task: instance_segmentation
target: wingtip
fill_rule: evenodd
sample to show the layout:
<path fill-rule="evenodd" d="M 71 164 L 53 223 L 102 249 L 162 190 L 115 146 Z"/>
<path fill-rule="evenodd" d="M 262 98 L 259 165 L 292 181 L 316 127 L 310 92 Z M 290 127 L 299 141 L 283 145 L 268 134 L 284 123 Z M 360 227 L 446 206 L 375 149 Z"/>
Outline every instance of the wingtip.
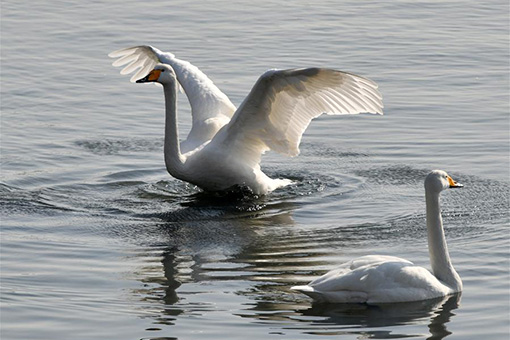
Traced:
<path fill-rule="evenodd" d="M 108 54 L 107 56 L 111 58 L 116 58 L 118 51 L 119 50 L 114 50 L 116 51 L 113 51 L 109 53 Z"/>
<path fill-rule="evenodd" d="M 117 58 L 122 56 L 126 54 L 124 53 L 129 50 L 133 49 L 133 47 L 127 47 L 129 48 L 124 48 L 118 49 L 109 53 L 108 56 L 108 57 L 113 58 Z"/>
<path fill-rule="evenodd" d="M 107 55 L 111 58 L 117 58 L 132 54 L 137 52 L 137 50 L 142 49 L 149 49 L 153 52 L 151 53 L 156 53 L 157 49 L 152 46 L 148 45 L 138 45 L 136 46 L 132 46 L 124 48 L 119 49 L 111 52 Z"/>
<path fill-rule="evenodd" d="M 307 293 L 314 292 L 314 291 L 313 287 L 306 285 L 300 285 L 298 286 L 293 286 L 289 289 L 297 291 L 304 293 Z"/>
<path fill-rule="evenodd" d="M 376 115 L 380 115 L 383 116 L 384 114 L 383 110 L 381 109 L 373 109 L 375 110 L 365 111 L 361 112 L 364 113 Z"/>

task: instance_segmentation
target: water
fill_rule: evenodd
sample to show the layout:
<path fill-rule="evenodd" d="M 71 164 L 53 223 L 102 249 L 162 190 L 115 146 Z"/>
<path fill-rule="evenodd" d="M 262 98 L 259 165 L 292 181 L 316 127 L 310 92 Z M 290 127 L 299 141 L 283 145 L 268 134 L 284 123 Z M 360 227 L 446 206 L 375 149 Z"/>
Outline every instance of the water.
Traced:
<path fill-rule="evenodd" d="M 50 1 L 30 2 L 2 1 L 1 40 L 1 135 L 2 179 L 0 190 L 2 225 L 1 248 L 1 339 L 314 339 L 321 338 L 364 339 L 368 338 L 501 339 L 509 335 L 509 82 L 508 3 L 504 1 L 478 2 L 453 1 L 435 2 L 395 1 L 389 3 L 348 1 L 266 2 L 221 1 L 198 3 L 184 1 L 141 3 L 137 1 L 82 2 Z M 322 117 L 312 122 L 303 139 L 300 156 L 291 160 L 272 153 L 265 156 L 262 165 L 269 175 L 295 179 L 295 184 L 263 198 L 232 200 L 208 195 L 167 175 L 162 161 L 163 97 L 160 88 L 132 84 L 110 65 L 109 51 L 138 44 L 151 44 L 199 66 L 237 105 L 265 69 L 313 66 L 333 67 L 367 76 L 378 82 L 385 101 L 385 116 Z M 313 305 L 307 297 L 291 292 L 288 287 L 306 282 L 352 257 L 373 253 L 398 255 L 428 267 L 424 214 L 423 178 L 433 168 L 445 169 L 466 188 L 443 193 L 443 211 L 451 257 L 466 286 L 461 296 L 426 302 L 380 306 L 348 305 Z M 190 116 L 184 95 L 179 100 L 181 134 L 190 129 Z"/>

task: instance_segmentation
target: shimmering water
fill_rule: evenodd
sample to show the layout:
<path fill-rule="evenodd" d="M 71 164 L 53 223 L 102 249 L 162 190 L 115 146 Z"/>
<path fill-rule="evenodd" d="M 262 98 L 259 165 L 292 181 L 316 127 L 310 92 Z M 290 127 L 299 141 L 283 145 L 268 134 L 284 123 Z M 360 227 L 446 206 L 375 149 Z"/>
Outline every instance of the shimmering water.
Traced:
<path fill-rule="evenodd" d="M 1 292 L 1 339 L 271 339 L 365 338 L 503 339 L 509 336 L 509 40 L 509 2 L 423 1 L 364 2 L 354 1 L 261 1 L 169 2 L 109 1 L 2 1 L 1 22 Z M 316 66 L 330 67 L 365 75 L 378 82 L 385 99 L 385 116 L 321 117 L 313 122 L 303 138 L 301 155 L 291 160 L 272 153 L 264 156 L 263 167 L 271 176 L 294 178 L 296 184 L 262 198 L 234 200 L 208 195 L 167 175 L 162 161 L 163 97 L 160 88 L 133 84 L 110 65 L 109 51 L 137 44 L 151 44 L 199 66 L 237 105 L 265 69 Z M 442 194 L 444 219 L 452 259 L 466 286 L 461 296 L 419 303 L 380 306 L 348 305 L 312 305 L 307 297 L 291 292 L 288 287 L 306 282 L 352 257 L 373 253 L 398 255 L 428 267 L 424 214 L 423 178 L 433 168 L 445 169 L 466 188 Z M 182 135 L 190 128 L 190 116 L 184 95 L 179 100 Z"/>

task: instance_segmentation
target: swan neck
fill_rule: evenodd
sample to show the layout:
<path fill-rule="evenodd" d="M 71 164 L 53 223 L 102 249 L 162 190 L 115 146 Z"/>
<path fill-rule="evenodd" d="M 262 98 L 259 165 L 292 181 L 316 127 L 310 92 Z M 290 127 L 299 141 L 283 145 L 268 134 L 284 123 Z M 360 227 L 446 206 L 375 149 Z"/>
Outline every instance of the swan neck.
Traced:
<path fill-rule="evenodd" d="M 440 208 L 439 197 L 439 193 L 435 192 L 426 191 L 426 214 L 428 237 L 428 246 L 431 265 L 434 276 L 447 285 L 455 291 L 460 291 L 462 288 L 462 283 L 460 277 L 454 268 L 451 262 L 445 237 Z"/>
<path fill-rule="evenodd" d="M 179 178 L 184 164 L 184 158 L 180 150 L 177 117 L 177 85 L 175 81 L 173 82 L 161 84 L 163 85 L 165 100 L 165 131 L 164 150 L 165 164 L 168 172 L 173 176 Z"/>

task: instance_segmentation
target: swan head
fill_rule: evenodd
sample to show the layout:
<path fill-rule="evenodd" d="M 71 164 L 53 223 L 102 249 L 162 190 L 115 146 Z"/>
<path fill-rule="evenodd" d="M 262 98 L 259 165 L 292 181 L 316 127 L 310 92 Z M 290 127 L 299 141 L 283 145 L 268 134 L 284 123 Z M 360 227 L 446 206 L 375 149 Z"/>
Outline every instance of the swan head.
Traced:
<path fill-rule="evenodd" d="M 140 83 L 157 82 L 162 84 L 174 82 L 176 78 L 175 72 L 174 72 L 173 68 L 168 65 L 164 64 L 157 64 L 146 76 L 142 78 L 137 80 L 136 83 Z"/>
<path fill-rule="evenodd" d="M 453 180 L 445 171 L 439 170 L 432 170 L 427 176 L 425 180 L 425 187 L 427 191 L 429 190 L 433 192 L 439 193 L 444 190 L 450 188 L 459 188 L 463 187 L 463 185 Z"/>

